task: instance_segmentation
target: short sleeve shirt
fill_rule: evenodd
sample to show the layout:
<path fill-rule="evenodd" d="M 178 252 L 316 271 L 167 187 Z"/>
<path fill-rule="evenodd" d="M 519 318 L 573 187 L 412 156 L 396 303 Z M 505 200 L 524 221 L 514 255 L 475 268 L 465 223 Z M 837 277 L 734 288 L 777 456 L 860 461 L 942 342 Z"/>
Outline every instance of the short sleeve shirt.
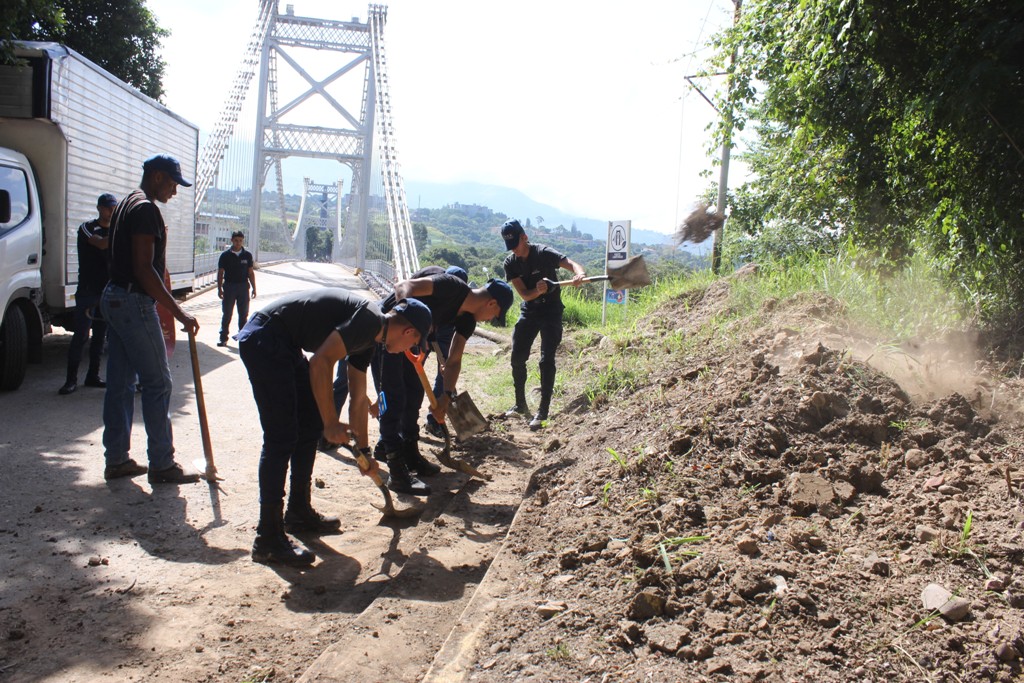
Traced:
<path fill-rule="evenodd" d="M 455 275 L 448 274 L 442 270 L 439 274 L 428 275 L 433 284 L 433 294 L 416 298 L 430 309 L 435 330 L 447 326 L 454 326 L 456 332 L 467 339 L 475 332 L 476 321 L 473 315 L 467 312 L 459 314 L 460 309 L 471 290 L 470 286 Z M 383 310 L 390 310 L 395 304 L 395 298 L 393 294 L 384 301 Z M 417 278 L 423 271 L 413 274 L 413 279 Z"/>
<path fill-rule="evenodd" d="M 252 254 L 243 248 L 240 252 L 236 253 L 230 247 L 220 255 L 218 262 L 218 268 L 224 270 L 224 281 L 228 283 L 237 284 L 241 284 L 248 283 L 249 272 L 254 266 L 254 262 Z"/>
<path fill-rule="evenodd" d="M 132 192 L 118 204 L 113 215 L 111 225 L 110 249 L 111 255 L 110 278 L 112 282 L 121 286 L 142 284 L 134 270 L 132 251 L 133 235 L 152 235 L 154 239 L 154 253 L 152 265 L 156 273 L 162 277 L 165 270 L 166 228 L 162 215 L 155 203 L 147 199 L 143 191 L 139 189 Z"/>
<path fill-rule="evenodd" d="M 274 321 L 277 330 L 283 330 L 286 337 L 291 344 L 311 353 L 316 351 L 333 331 L 338 331 L 348 352 L 349 363 L 360 371 L 365 372 L 371 360 L 375 347 L 375 338 L 383 327 L 384 317 L 377 305 L 340 288 L 321 288 L 287 295 L 262 311 Z"/>
<path fill-rule="evenodd" d="M 504 265 L 506 280 L 511 283 L 515 278 L 521 278 L 526 289 L 534 289 L 539 281 L 546 278 L 553 281 L 558 281 L 558 270 L 564 255 L 548 246 L 541 244 L 531 244 L 525 259 L 521 259 L 511 253 L 505 258 Z M 520 305 L 523 311 L 538 311 L 557 308 L 561 308 L 560 291 L 555 291 L 529 301 L 525 301 Z"/>
<path fill-rule="evenodd" d="M 78 292 L 82 294 L 89 293 L 99 294 L 105 286 L 109 278 L 109 248 L 102 249 L 89 243 L 89 239 L 94 236 L 104 238 L 108 236 L 108 229 L 101 226 L 97 219 L 80 224 L 78 232 L 77 245 L 79 262 L 78 281 Z"/>

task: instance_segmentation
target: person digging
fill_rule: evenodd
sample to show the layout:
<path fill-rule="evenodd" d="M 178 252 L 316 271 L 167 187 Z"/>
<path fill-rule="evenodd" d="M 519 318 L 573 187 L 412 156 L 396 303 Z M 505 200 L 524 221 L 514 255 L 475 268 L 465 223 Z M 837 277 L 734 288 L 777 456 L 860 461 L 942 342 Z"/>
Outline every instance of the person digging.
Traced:
<path fill-rule="evenodd" d="M 378 469 L 368 446 L 369 403 L 366 391 L 366 370 L 378 345 L 393 353 L 402 353 L 426 339 L 432 323 L 429 308 L 414 299 L 402 300 L 384 315 L 377 305 L 340 288 L 324 288 L 288 295 L 253 315 L 236 337 L 241 358 L 248 373 L 263 430 L 263 443 L 258 467 L 260 514 L 251 559 L 261 563 L 279 563 L 299 567 L 311 565 L 316 557 L 306 549 L 296 549 L 285 532 L 336 533 L 341 526 L 338 517 L 324 516 L 311 506 L 311 483 L 319 436 L 335 443 L 348 443 L 352 435 L 369 468 L 361 473 L 376 476 Z M 335 364 L 347 358 L 349 397 L 349 423 L 341 422 L 333 399 L 333 379 Z M 285 481 L 291 471 L 287 513 L 284 509 Z M 313 354 L 307 361 L 304 351 Z"/>

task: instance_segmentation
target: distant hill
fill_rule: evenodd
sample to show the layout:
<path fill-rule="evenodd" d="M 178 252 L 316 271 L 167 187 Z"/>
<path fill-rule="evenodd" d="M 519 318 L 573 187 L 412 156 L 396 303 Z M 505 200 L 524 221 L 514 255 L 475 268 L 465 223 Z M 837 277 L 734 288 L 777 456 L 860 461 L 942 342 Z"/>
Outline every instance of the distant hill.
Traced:
<path fill-rule="evenodd" d="M 410 210 L 421 208 L 435 209 L 454 204 L 474 204 L 488 207 L 494 211 L 518 218 L 523 221 L 527 218 L 534 222 L 537 216 L 544 217 L 546 226 L 553 227 L 561 225 L 569 229 L 574 222 L 579 230 L 603 241 L 607 231 L 607 221 L 567 214 L 554 207 L 535 201 L 520 191 L 510 188 L 471 182 L 439 183 L 424 181 L 407 180 L 405 184 L 407 198 Z M 671 236 L 654 231 L 634 229 L 632 233 L 633 244 L 660 245 L 672 244 Z"/>

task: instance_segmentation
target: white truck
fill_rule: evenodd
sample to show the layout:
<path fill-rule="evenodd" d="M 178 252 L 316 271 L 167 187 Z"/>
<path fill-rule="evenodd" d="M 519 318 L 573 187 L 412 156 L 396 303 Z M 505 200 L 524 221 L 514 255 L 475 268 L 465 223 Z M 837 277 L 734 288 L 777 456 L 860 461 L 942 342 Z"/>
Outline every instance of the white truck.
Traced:
<path fill-rule="evenodd" d="M 25 376 L 27 363 L 42 360 L 42 340 L 54 324 L 70 328 L 78 273 L 77 228 L 83 222 L 97 217 L 96 200 L 105 191 L 122 198 L 140 185 L 143 160 L 157 153 L 168 153 L 180 161 L 185 178 L 195 178 L 198 149 L 198 128 L 74 51 L 56 43 L 18 43 L 14 53 L 26 62 L 20 66 L 0 66 L 0 314 L 0 390 L 18 389 Z M 179 187 L 177 196 L 160 209 L 168 226 L 167 265 L 174 291 L 190 290 L 194 284 L 195 188 Z"/>

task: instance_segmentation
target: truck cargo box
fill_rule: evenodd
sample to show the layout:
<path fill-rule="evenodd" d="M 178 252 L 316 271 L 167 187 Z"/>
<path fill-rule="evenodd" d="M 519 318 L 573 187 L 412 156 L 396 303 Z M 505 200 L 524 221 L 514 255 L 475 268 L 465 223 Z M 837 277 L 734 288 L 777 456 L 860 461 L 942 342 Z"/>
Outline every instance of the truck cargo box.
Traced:
<path fill-rule="evenodd" d="M 108 191 L 121 198 L 139 186 L 143 160 L 157 153 L 167 153 L 179 159 L 186 179 L 195 178 L 198 149 L 198 128 L 69 48 L 53 43 L 19 43 L 14 53 L 27 61 L 28 67 L 0 67 L 0 145 L 23 153 L 33 165 L 42 205 L 45 244 L 42 265 L 42 284 L 45 306 L 54 312 L 73 306 L 78 267 L 76 231 L 80 223 L 96 218 L 96 197 Z M 168 227 L 167 263 L 174 290 L 191 288 L 194 281 L 194 188 L 179 187 L 177 195 L 160 208 Z"/>

